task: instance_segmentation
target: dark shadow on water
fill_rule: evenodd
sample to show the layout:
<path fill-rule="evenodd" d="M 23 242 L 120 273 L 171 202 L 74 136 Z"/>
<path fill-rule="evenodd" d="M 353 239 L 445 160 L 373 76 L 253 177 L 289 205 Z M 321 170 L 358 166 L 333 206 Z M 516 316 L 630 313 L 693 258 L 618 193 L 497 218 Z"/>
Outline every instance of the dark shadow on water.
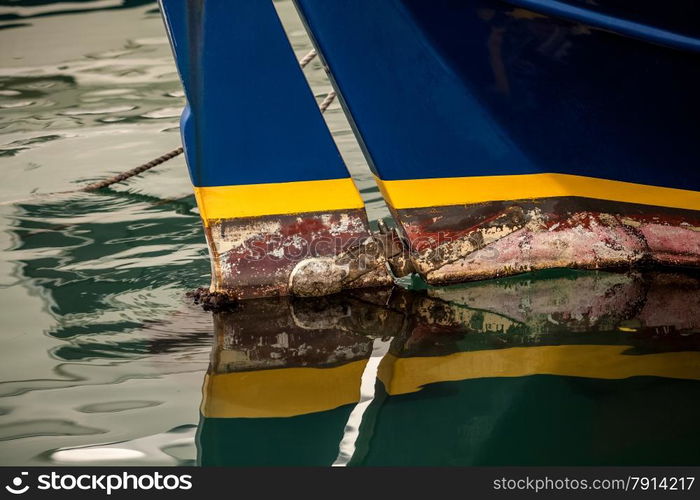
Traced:
<path fill-rule="evenodd" d="M 700 463 L 700 351 L 700 277 L 671 271 L 628 274 L 598 272 L 554 271 L 494 281 L 419 291 L 399 289 L 358 291 L 320 299 L 276 299 L 241 302 L 230 311 L 214 313 L 215 344 L 204 386 L 198 442 L 199 462 L 203 465 L 330 465 L 345 453 L 347 465 L 663 465 Z M 371 398 L 369 406 L 357 415 L 360 398 Z M 363 373 L 376 383 L 362 385 Z M 383 355 L 376 349 L 388 345 Z"/>
<path fill-rule="evenodd" d="M 9 23 L 11 24 L 0 25 L 0 30 L 4 30 L 8 29 L 26 27 L 32 25 L 29 23 Z"/>

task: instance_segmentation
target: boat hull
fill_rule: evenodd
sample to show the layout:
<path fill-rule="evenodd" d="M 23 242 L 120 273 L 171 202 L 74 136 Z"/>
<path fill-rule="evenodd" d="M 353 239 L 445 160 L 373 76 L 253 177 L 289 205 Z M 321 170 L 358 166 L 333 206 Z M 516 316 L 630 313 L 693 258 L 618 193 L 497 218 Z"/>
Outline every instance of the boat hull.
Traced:
<path fill-rule="evenodd" d="M 347 253 L 363 248 L 370 235 L 364 204 L 326 126 L 271 1 L 237 0 L 235 10 L 222 0 L 192 2 L 161 0 L 161 6 L 187 100 L 181 121 L 181 132 L 189 171 L 210 252 L 212 275 L 210 291 L 219 301 L 294 294 L 326 294 L 353 287 L 387 285 L 392 281 L 382 264 L 357 270 L 337 265 L 336 259 L 347 259 Z"/>
<path fill-rule="evenodd" d="M 444 284 L 505 276 L 547 268 L 577 268 L 581 269 L 622 268 L 652 265 L 675 266 L 697 266 L 700 253 L 700 214 L 696 211 L 605 201 L 596 198 L 564 197 L 486 202 L 477 204 L 394 210 L 412 247 L 412 259 L 415 269 L 432 284 Z"/>
<path fill-rule="evenodd" d="M 490 278 L 555 267 L 594 269 L 647 265 L 700 266 L 700 170 L 698 166 L 700 99 L 700 28 L 690 20 L 699 18 L 700 6 L 693 0 L 680 0 L 664 10 L 652 1 L 635 2 L 634 8 L 618 0 L 581 3 L 575 0 L 359 0 L 295 1 L 398 228 L 399 235 L 372 235 L 361 198 L 327 128 L 270 0 L 237 0 L 235 10 L 222 0 L 191 2 L 160 0 L 188 102 L 181 125 L 187 160 L 212 257 L 212 291 L 237 299 L 273 295 L 323 295 L 344 289 L 389 284 L 388 262 L 395 273 L 415 271 L 433 285 Z M 400 265 L 391 265 L 399 240 L 403 246 Z"/>
<path fill-rule="evenodd" d="M 686 19 L 699 11 L 692 2 L 682 2 L 662 12 L 651 2 L 636 2 L 634 8 L 610 0 L 587 4 L 544 0 L 518 1 L 395 0 L 353 3 L 295 0 L 330 71 L 384 196 L 408 243 L 416 270 L 432 285 L 487 278 L 552 267 L 597 268 L 634 266 L 649 263 L 690 266 L 700 265 L 700 175 L 697 146 L 700 133 L 696 118 L 700 112 L 700 30 Z"/>

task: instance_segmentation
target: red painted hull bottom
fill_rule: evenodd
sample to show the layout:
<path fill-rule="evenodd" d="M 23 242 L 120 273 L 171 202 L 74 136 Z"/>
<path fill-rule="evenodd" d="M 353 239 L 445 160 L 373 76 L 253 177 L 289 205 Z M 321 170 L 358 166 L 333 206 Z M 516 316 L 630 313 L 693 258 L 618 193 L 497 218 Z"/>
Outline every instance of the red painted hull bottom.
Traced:
<path fill-rule="evenodd" d="M 400 224 L 403 242 L 389 234 L 371 234 L 364 210 L 356 210 L 232 219 L 211 222 L 206 231 L 212 258 L 212 285 L 210 292 L 227 300 L 287 295 L 318 296 L 336 293 L 344 289 L 387 286 L 393 283 L 386 264 L 399 276 L 415 270 L 432 286 L 502 277 L 537 270 L 554 268 L 603 269 L 633 268 L 651 265 L 700 267 L 700 212 L 574 197 L 491 202 L 481 204 L 394 210 L 393 215 Z"/>
<path fill-rule="evenodd" d="M 392 281 L 384 263 L 383 256 L 371 245 L 372 239 L 364 210 L 352 210 L 228 219 L 212 222 L 206 231 L 212 261 L 212 285 L 209 291 L 232 300 L 289 295 L 327 295 L 345 289 L 391 285 Z"/>
<path fill-rule="evenodd" d="M 651 264 L 677 266 L 700 267 L 700 212 L 574 197 L 560 197 L 546 199 L 491 202 L 481 204 L 396 210 L 393 214 L 401 224 L 415 269 L 431 284 L 437 285 L 493 278 L 548 268 L 575 268 L 584 269 L 629 268 Z"/>

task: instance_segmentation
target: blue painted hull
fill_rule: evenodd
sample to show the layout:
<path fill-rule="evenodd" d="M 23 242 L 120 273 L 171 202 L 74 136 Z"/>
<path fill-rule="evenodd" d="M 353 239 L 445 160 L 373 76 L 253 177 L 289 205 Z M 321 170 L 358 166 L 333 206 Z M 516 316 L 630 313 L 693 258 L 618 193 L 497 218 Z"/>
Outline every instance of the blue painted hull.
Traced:
<path fill-rule="evenodd" d="M 700 265 L 700 170 L 698 166 L 700 135 L 700 31 L 698 2 L 683 0 L 666 9 L 654 2 L 523 0 L 358 0 L 354 2 L 295 0 L 319 51 L 323 55 L 366 156 L 411 251 L 415 268 L 429 283 L 438 284 L 493 277 L 551 267 L 623 267 L 650 262 L 668 265 Z"/>
<path fill-rule="evenodd" d="M 563 173 L 699 191 L 698 145 L 700 141 L 700 27 L 698 2 L 681 1 L 668 10 L 654 2 L 582 2 L 465 0 L 359 0 L 352 2 L 296 1 L 328 65 L 379 177 L 386 180 L 542 173 Z"/>

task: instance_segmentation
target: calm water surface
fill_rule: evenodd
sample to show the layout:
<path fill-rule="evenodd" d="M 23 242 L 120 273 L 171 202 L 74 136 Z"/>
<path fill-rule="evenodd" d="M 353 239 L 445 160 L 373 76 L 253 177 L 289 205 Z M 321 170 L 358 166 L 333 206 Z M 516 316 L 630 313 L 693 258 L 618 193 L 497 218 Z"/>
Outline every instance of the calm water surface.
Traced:
<path fill-rule="evenodd" d="M 130 168 L 179 145 L 178 122 L 183 96 L 156 3 L 144 0 L 0 1 L 0 219 L 3 257 L 0 261 L 0 309 L 2 316 L 0 383 L 0 464 L 239 464 L 390 465 L 413 464 L 700 464 L 700 281 L 694 276 L 655 272 L 631 275 L 584 272 L 554 272 L 449 288 L 362 292 L 314 301 L 278 299 L 247 302 L 230 311 L 211 314 L 187 302 L 184 292 L 209 282 L 209 265 L 199 218 L 181 157 L 129 182 L 97 194 L 47 195 Z M 325 115 L 375 220 L 386 212 L 337 104 Z M 299 56 L 310 48 L 289 1 L 276 2 Z M 320 100 L 330 88 L 318 60 L 306 72 Z"/>

